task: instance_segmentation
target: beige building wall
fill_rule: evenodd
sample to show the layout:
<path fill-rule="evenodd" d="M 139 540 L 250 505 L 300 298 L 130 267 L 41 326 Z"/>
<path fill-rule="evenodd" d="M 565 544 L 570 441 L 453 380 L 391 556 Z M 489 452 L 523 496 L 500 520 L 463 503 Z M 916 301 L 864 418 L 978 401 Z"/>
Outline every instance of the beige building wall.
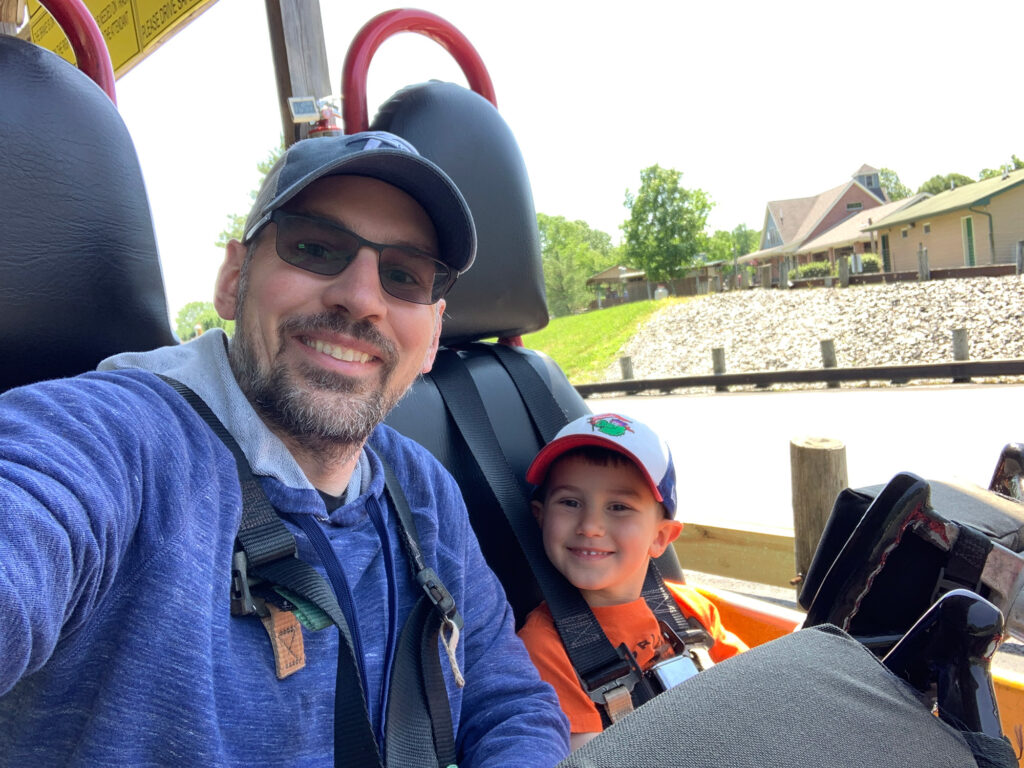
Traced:
<path fill-rule="evenodd" d="M 1014 188 L 993 198 L 990 207 L 980 210 L 987 210 L 992 214 L 994 221 L 995 258 L 996 263 L 1014 263 L 1016 256 L 1017 243 L 1024 240 L 1024 185 Z"/>
<path fill-rule="evenodd" d="M 970 216 L 973 226 L 975 265 L 980 266 L 995 263 L 1013 263 L 1016 257 L 1017 242 L 1024 240 L 1024 184 L 994 197 L 988 206 L 972 206 L 975 210 L 965 208 L 928 219 L 920 219 L 911 224 L 898 225 L 878 232 L 889 236 L 892 271 L 916 270 L 918 265 L 917 253 L 921 245 L 927 248 L 930 268 L 950 268 L 968 265 L 964 248 L 963 220 Z M 990 220 L 986 213 L 992 214 L 993 236 L 990 241 L 989 230 Z M 995 257 L 991 244 L 994 239 Z"/>

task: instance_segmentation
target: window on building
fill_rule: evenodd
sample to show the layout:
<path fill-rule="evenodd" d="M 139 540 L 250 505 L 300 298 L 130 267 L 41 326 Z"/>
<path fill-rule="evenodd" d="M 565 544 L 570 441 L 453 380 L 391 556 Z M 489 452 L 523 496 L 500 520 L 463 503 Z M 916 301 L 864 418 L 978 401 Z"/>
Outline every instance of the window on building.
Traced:
<path fill-rule="evenodd" d="M 860 202 L 848 202 L 846 205 L 846 210 L 850 211 L 855 210 L 860 210 L 863 204 Z"/>
<path fill-rule="evenodd" d="M 901 237 L 904 239 L 908 238 L 909 232 L 909 228 L 902 228 L 901 231 Z"/>
<path fill-rule="evenodd" d="M 923 230 L 924 234 L 929 234 L 931 230 L 931 228 L 930 223 L 924 223 L 923 226 Z"/>

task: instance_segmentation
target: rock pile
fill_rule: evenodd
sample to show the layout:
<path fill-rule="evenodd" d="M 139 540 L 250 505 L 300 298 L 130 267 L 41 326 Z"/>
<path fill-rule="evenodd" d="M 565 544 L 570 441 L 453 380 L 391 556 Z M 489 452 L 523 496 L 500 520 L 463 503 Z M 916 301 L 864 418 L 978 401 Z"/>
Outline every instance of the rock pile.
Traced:
<path fill-rule="evenodd" d="M 1007 276 L 849 287 L 788 290 L 750 290 L 716 294 L 668 306 L 645 323 L 619 353 L 631 357 L 635 379 L 712 374 L 712 348 L 724 347 L 727 372 L 741 372 L 822 367 L 820 340 L 833 339 L 839 367 L 952 361 L 952 330 L 967 329 L 970 360 L 1024 358 L 1024 278 Z M 607 369 L 606 381 L 622 378 L 618 363 Z"/>

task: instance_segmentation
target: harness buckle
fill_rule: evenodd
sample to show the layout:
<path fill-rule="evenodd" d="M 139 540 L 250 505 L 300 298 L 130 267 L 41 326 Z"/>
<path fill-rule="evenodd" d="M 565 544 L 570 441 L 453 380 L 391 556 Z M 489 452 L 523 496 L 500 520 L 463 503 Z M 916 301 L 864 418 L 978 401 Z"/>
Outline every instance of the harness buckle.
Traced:
<path fill-rule="evenodd" d="M 244 551 L 240 549 L 233 552 L 231 572 L 231 592 L 230 611 L 232 615 L 240 616 L 258 613 L 257 609 L 250 591 L 247 570 L 247 559 Z"/>
<path fill-rule="evenodd" d="M 426 567 L 416 573 L 416 578 L 430 600 L 443 617 L 461 628 L 463 623 L 461 615 L 457 612 L 457 607 L 453 597 L 432 568 Z"/>
<path fill-rule="evenodd" d="M 617 649 L 621 662 L 599 672 L 592 681 L 584 681 L 584 688 L 591 699 L 599 706 L 604 708 L 613 723 L 633 710 L 632 691 L 642 678 L 642 673 L 625 644 L 621 644 Z"/>

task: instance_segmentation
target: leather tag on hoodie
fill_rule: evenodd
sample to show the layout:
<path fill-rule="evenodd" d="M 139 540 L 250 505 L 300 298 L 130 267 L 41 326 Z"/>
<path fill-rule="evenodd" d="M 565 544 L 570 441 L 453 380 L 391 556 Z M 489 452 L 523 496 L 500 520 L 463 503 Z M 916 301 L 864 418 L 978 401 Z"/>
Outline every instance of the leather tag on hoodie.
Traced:
<path fill-rule="evenodd" d="M 275 661 L 276 675 L 278 679 L 283 679 L 303 668 L 305 664 L 304 644 L 301 625 L 293 612 L 281 610 L 269 602 L 265 605 L 269 613 L 260 619 L 270 638 Z"/>

